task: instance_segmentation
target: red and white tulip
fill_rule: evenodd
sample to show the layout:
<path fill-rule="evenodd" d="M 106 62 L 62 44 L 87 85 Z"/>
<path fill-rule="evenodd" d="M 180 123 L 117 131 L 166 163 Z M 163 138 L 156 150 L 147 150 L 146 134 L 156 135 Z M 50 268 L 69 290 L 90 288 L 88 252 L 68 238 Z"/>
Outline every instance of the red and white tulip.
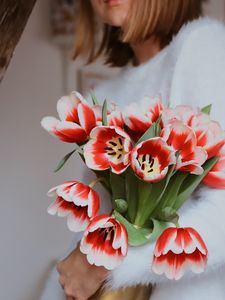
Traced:
<path fill-rule="evenodd" d="M 173 110 L 172 108 L 167 108 L 163 110 L 162 115 L 162 122 L 164 127 L 177 120 L 180 121 L 186 125 L 189 125 L 193 117 L 199 113 L 200 111 L 200 109 L 198 108 L 186 105 L 178 105 L 180 106 L 176 106 Z"/>
<path fill-rule="evenodd" d="M 150 182 L 157 182 L 163 179 L 167 175 L 169 165 L 177 163 L 176 162 L 175 152 L 167 144 L 162 138 L 157 137 L 144 141 L 140 143 L 132 150 L 131 155 L 131 166 L 135 173 L 141 178 L 145 181 Z"/>
<path fill-rule="evenodd" d="M 87 259 L 89 263 L 98 266 L 104 266 L 107 270 L 112 270 L 120 265 L 126 256 L 128 251 L 128 234 L 123 224 L 119 223 L 116 219 L 109 215 L 101 215 L 96 217 L 95 217 L 87 228 L 81 241 L 80 248 L 81 252 L 87 255 Z"/>
<path fill-rule="evenodd" d="M 204 184 L 214 188 L 221 189 L 225 189 L 225 151 L 224 151 L 219 154 L 219 159 L 218 161 L 213 167 L 210 171 L 205 177 L 203 181 Z"/>
<path fill-rule="evenodd" d="M 124 115 L 125 124 L 126 124 L 132 137 L 136 140 L 142 135 L 143 135 L 145 131 L 149 129 L 153 123 L 157 121 L 160 116 L 162 112 L 165 108 L 160 97 L 155 98 L 145 97 L 139 104 L 135 103 L 132 104 L 126 108 L 126 112 Z"/>
<path fill-rule="evenodd" d="M 111 167 L 112 171 L 117 174 L 124 172 L 130 163 L 130 152 L 132 149 L 132 144 L 130 138 L 125 131 L 118 127 L 112 126 L 100 126 L 93 129 L 90 134 L 90 139 L 88 143 L 84 147 L 84 153 L 85 161 L 87 165 L 90 169 L 97 170 L 105 170 Z"/>
<path fill-rule="evenodd" d="M 108 103 L 107 118 L 107 125 L 110 126 L 116 126 L 122 128 L 124 127 L 124 122 L 122 114 L 118 107 L 118 106 L 113 103 Z M 94 105 L 93 108 L 98 126 L 101 126 L 102 124 L 102 106 L 100 105 Z"/>
<path fill-rule="evenodd" d="M 202 147 L 198 147 L 196 137 L 194 131 L 188 126 L 184 125 L 181 121 L 175 120 L 170 124 L 163 129 L 161 133 L 161 137 L 174 149 L 174 151 L 179 153 L 176 164 L 176 169 L 178 170 L 185 171 L 198 175 L 202 174 L 204 170 L 203 170 L 202 166 L 207 159 L 208 156 L 206 151 Z"/>
<path fill-rule="evenodd" d="M 99 211 L 99 202 L 100 204 L 98 193 L 88 186 L 76 181 L 68 181 L 49 190 L 48 195 L 57 197 L 55 201 L 48 207 L 48 213 L 52 215 L 58 214 L 60 217 L 67 216 L 67 224 L 69 229 L 74 232 L 79 232 L 85 230 L 89 224 L 91 219 L 97 215 Z"/>
<path fill-rule="evenodd" d="M 42 127 L 54 136 L 58 137 L 61 141 L 72 143 L 82 143 L 86 141 L 89 135 L 91 130 L 96 126 L 96 120 L 94 112 L 90 105 L 86 101 L 80 94 L 76 92 L 72 92 L 69 96 L 65 96 L 58 100 L 57 105 L 57 109 L 60 120 L 56 119 L 58 118 L 48 116 L 43 118 L 41 122 Z"/>
<path fill-rule="evenodd" d="M 200 273 L 204 271 L 207 263 L 208 251 L 204 242 L 200 235 L 192 228 L 167 228 L 161 235 L 157 240 L 154 252 L 154 256 L 153 260 L 152 269 L 156 274 L 161 275 L 164 273 L 168 279 L 172 279 L 179 280 L 184 274 L 186 270 L 190 270 L 195 273 Z"/>
<path fill-rule="evenodd" d="M 222 129 L 219 123 L 215 121 L 211 121 L 209 116 L 208 115 L 203 113 L 199 113 L 199 114 L 193 117 L 190 123 L 191 128 L 193 129 L 196 135 L 197 139 L 197 145 L 203 148 L 207 151 L 208 155 L 208 159 L 209 158 L 216 156 L 224 145 L 225 143 L 225 133 Z"/>

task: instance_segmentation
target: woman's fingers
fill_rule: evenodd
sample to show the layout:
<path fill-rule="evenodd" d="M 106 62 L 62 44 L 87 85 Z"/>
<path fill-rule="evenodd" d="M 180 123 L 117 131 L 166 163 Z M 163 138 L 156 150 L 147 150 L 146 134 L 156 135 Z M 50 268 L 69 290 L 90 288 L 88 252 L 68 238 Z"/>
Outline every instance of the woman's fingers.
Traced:
<path fill-rule="evenodd" d="M 65 282 L 61 276 L 60 276 L 58 280 L 59 284 L 61 285 L 62 289 L 64 289 L 65 283 Z"/>
<path fill-rule="evenodd" d="M 71 296 L 67 296 L 67 298 L 65 299 L 70 300 L 75 300 L 75 298 Z"/>

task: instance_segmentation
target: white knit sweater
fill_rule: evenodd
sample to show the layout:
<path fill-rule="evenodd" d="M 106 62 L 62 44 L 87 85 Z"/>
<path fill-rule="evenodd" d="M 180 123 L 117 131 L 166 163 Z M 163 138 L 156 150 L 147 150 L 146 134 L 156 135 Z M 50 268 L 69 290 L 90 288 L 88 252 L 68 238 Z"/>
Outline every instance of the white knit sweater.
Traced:
<path fill-rule="evenodd" d="M 145 95 L 154 96 L 160 94 L 167 105 L 174 106 L 180 104 L 190 104 L 201 107 L 213 103 L 212 117 L 219 121 L 225 130 L 225 28 L 223 24 L 208 18 L 201 18 L 184 26 L 170 44 L 145 64 L 135 67 L 129 65 L 122 70 L 119 75 L 98 87 L 95 91 L 97 98 L 103 101 L 106 97 L 109 101 L 117 102 L 123 110 L 127 104 L 140 101 Z M 120 267 L 112 271 L 108 279 L 108 286 L 115 288 L 138 284 L 157 283 L 156 288 L 151 299 L 155 300 L 190 299 L 225 300 L 225 294 L 225 242 L 225 190 L 215 190 L 204 187 L 187 202 L 180 212 L 180 220 L 181 226 L 190 226 L 195 228 L 202 236 L 209 250 L 209 258 L 207 270 L 204 274 L 199 275 L 188 273 L 178 282 L 169 283 L 165 277 L 154 275 L 151 270 L 152 253 L 154 245 L 150 244 L 138 247 L 130 247 L 128 255 Z M 52 291 L 52 298 L 43 295 L 42 300 L 57 299 L 57 293 Z"/>

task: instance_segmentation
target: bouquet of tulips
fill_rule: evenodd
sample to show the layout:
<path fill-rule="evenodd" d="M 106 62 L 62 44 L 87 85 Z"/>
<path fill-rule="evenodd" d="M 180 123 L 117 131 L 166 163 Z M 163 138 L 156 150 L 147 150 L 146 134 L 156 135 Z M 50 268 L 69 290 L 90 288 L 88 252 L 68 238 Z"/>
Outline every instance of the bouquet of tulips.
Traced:
<path fill-rule="evenodd" d="M 59 119 L 52 117 L 44 117 L 41 123 L 44 129 L 64 142 L 74 143 L 75 149 L 64 157 L 58 166 L 57 171 L 62 168 L 73 153 L 77 152 L 88 168 L 96 174 L 96 179 L 88 185 L 74 180 L 68 181 L 53 188 L 48 192 L 48 196 L 55 196 L 56 200 L 48 207 L 48 212 L 53 215 L 66 216 L 68 228 L 74 232 L 84 231 L 79 248 L 87 257 L 88 262 L 112 270 L 121 264 L 128 252 L 128 246 L 135 247 L 148 243 L 155 243 L 152 267 L 153 272 L 166 275 L 170 279 L 180 279 L 186 268 L 198 273 L 204 271 L 207 261 L 208 251 L 203 239 L 194 228 L 180 228 L 178 212 L 180 208 L 201 183 L 217 188 L 225 188 L 225 155 L 222 151 L 225 141 L 225 135 L 219 123 L 210 119 L 210 105 L 201 109 L 188 106 L 178 106 L 174 108 L 165 107 L 160 97 L 152 98 L 146 97 L 137 104 L 133 103 L 122 113 L 116 105 L 105 101 L 101 106 L 93 93 L 91 97 L 94 104 L 90 104 L 77 92 L 73 92 L 68 96 L 62 97 L 57 104 Z M 112 210 L 110 214 L 99 214 L 100 205 L 99 196 L 94 189 L 95 184 L 102 184 L 109 193 L 112 204 Z"/>

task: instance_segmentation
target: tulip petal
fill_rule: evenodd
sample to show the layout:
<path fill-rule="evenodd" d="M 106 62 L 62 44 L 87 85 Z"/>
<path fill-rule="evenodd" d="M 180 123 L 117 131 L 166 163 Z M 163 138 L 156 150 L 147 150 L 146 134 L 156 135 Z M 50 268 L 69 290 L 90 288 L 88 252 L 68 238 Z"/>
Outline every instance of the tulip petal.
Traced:
<path fill-rule="evenodd" d="M 86 164 L 90 169 L 97 170 L 105 170 L 109 168 L 109 163 L 104 149 L 106 144 L 94 142 L 91 140 L 84 146 L 84 155 Z"/>
<path fill-rule="evenodd" d="M 186 232 L 187 230 L 188 232 L 196 246 L 196 247 L 203 255 L 207 255 L 208 251 L 204 242 L 201 237 L 198 233 L 197 231 L 192 228 L 186 228 Z"/>
<path fill-rule="evenodd" d="M 210 187 L 218 189 L 225 189 L 225 172 L 216 172 L 210 171 L 206 176 L 203 181 L 204 184 Z"/>
<path fill-rule="evenodd" d="M 61 197 L 65 200 L 71 202 L 72 200 L 70 193 L 71 189 L 75 184 L 76 186 L 76 181 L 69 181 L 67 182 L 66 182 L 58 186 L 57 185 L 56 191 L 57 195 Z"/>
<path fill-rule="evenodd" d="M 90 106 L 88 104 L 84 103 L 80 103 L 78 106 L 78 114 L 80 123 L 82 128 L 84 128 L 87 134 L 88 135 L 89 135 L 91 131 L 96 125 L 96 120 L 94 112 Z"/>
<path fill-rule="evenodd" d="M 98 229 L 99 228 L 104 228 L 105 224 L 110 220 L 110 216 L 106 214 L 101 214 L 103 215 L 96 216 L 92 221 L 87 229 L 88 231 L 92 232 Z"/>
<path fill-rule="evenodd" d="M 54 117 L 48 116 L 46 117 L 44 117 L 41 121 L 41 126 L 52 135 L 54 136 L 55 134 L 55 130 L 57 126 L 60 122 L 59 120 Z"/>
<path fill-rule="evenodd" d="M 62 203 L 63 201 L 64 200 L 60 197 L 56 197 L 58 198 L 51 204 L 50 205 L 47 210 L 47 211 L 50 215 L 54 215 L 56 214 L 58 209 Z"/>
<path fill-rule="evenodd" d="M 103 266 L 109 270 L 112 270 L 119 266 L 123 260 L 120 249 L 116 250 L 111 247 L 111 245 L 110 241 L 104 241 L 98 233 L 93 232 L 91 233 L 90 233 L 87 239 L 82 239 L 81 242 L 80 248 L 81 252 L 87 255 L 87 259 L 90 264 L 98 266 Z"/>
<path fill-rule="evenodd" d="M 72 186 L 70 190 L 70 194 L 69 195 L 71 199 L 76 205 L 81 206 L 87 206 L 89 201 L 88 199 L 90 190 L 89 186 L 87 186 L 81 183 L 78 182 Z"/>
<path fill-rule="evenodd" d="M 55 135 L 56 135 L 62 140 L 66 142 L 75 143 L 82 143 L 87 140 L 87 135 L 84 129 L 77 124 L 75 123 L 65 121 L 58 123 L 58 124 L 56 128 Z"/>
<path fill-rule="evenodd" d="M 96 216 L 99 210 L 100 203 L 98 193 L 96 191 L 92 190 L 90 190 L 88 196 L 88 215 L 91 219 L 92 216 Z"/>
<path fill-rule="evenodd" d="M 198 274 L 204 272 L 207 262 L 207 260 L 205 256 L 200 252 L 199 251 L 195 251 L 195 252 L 188 256 L 188 258 L 189 266 L 192 271 L 193 272 Z"/>
<path fill-rule="evenodd" d="M 57 111 L 60 118 L 63 121 L 73 122 L 79 124 L 79 120 L 77 110 L 78 104 L 80 103 L 80 99 L 78 97 L 77 98 L 75 93 L 71 93 L 69 96 L 65 96 L 58 100 L 57 105 Z"/>
<path fill-rule="evenodd" d="M 90 220 L 87 214 L 87 208 L 81 208 L 81 206 L 79 209 L 75 208 L 70 214 L 67 219 L 67 225 L 70 231 L 74 232 L 78 232 L 82 231 L 86 229 L 90 222 Z"/>

